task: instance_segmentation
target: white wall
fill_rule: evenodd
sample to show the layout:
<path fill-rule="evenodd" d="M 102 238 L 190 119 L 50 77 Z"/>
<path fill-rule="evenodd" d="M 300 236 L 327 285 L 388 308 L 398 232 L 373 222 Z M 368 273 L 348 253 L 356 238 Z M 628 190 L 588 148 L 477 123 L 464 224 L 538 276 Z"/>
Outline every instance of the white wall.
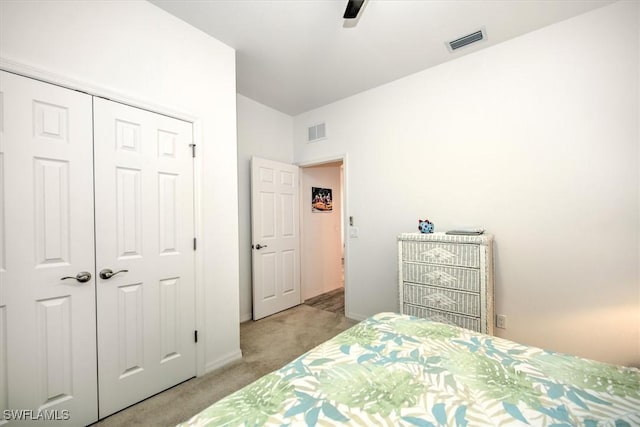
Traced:
<path fill-rule="evenodd" d="M 251 181 L 250 176 L 250 160 L 252 156 L 260 157 L 285 163 L 293 163 L 293 117 L 265 106 L 242 95 L 237 95 L 238 150 L 237 156 L 238 172 L 239 233 L 239 249 L 240 281 L 239 285 L 240 299 L 240 321 L 250 320 L 252 316 L 251 247 L 250 194 Z"/>
<path fill-rule="evenodd" d="M 342 205 L 341 180 L 341 167 L 334 164 L 309 167 L 300 168 L 302 195 L 301 216 L 301 293 L 303 301 L 326 292 L 342 287 L 342 264 L 341 213 Z M 332 189 L 332 200 L 333 210 L 329 212 L 312 212 L 311 205 L 311 187 L 328 188 Z"/>
<path fill-rule="evenodd" d="M 637 47 L 637 52 L 639 65 L 636 71 L 638 76 L 638 81 L 640 81 L 640 6 L 637 9 L 637 22 L 639 23 L 637 27 L 638 42 Z M 637 114 L 637 128 L 638 126 L 636 137 L 640 146 L 640 106 L 639 104 Z M 638 240 L 638 274 L 640 277 L 640 237 Z M 638 102 L 640 105 L 640 82 L 636 88 L 638 96 Z M 638 190 L 639 194 L 638 201 L 638 209 L 640 213 L 640 181 L 639 181 Z M 637 293 L 638 307 L 640 307 L 640 289 Z M 640 166 L 640 148 L 638 151 L 638 163 Z M 640 231 L 640 215 L 638 215 L 639 224 L 638 228 Z M 637 322 L 640 323 L 640 318 Z M 640 172 L 639 174 L 639 178 L 640 180 Z M 640 288 L 640 284 L 637 286 Z M 640 346 L 640 342 L 638 345 Z"/>
<path fill-rule="evenodd" d="M 240 356 L 238 306 L 238 236 L 235 89 L 235 51 L 147 2 L 130 0 L 125 2 L 107 1 L 76 2 L 68 1 L 0 1 L 0 56 L 4 63 L 16 62 L 90 86 L 120 94 L 138 103 L 154 105 L 189 114 L 197 119 L 197 141 L 203 167 L 201 201 L 202 230 L 198 230 L 204 269 L 197 273 L 205 287 L 205 313 L 201 319 L 206 325 L 204 359 L 207 369 L 212 369 Z"/>
<path fill-rule="evenodd" d="M 351 299 L 348 316 L 360 318 L 383 310 L 398 310 L 397 293 L 396 234 L 416 230 L 418 218 L 429 217 L 439 230 L 474 225 L 483 226 L 496 237 L 496 312 L 508 315 L 508 329 L 497 334 L 520 342 L 616 363 L 640 365 L 640 292 L 638 272 L 639 206 L 638 92 L 639 72 L 637 2 L 619 2 L 295 117 L 294 124 L 295 162 L 303 162 L 347 152 L 350 160 L 348 173 L 349 215 L 353 215 L 361 237 L 350 240 L 348 282 Z M 322 143 L 305 144 L 306 125 L 326 121 L 331 137 Z"/>

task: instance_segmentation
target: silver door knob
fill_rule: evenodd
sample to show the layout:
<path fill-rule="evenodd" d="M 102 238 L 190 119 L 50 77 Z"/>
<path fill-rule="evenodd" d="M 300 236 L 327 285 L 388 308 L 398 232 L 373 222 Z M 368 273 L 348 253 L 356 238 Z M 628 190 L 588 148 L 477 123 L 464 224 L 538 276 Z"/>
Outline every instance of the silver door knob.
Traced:
<path fill-rule="evenodd" d="M 100 279 L 109 279 L 117 274 L 124 272 L 128 272 L 129 271 L 125 269 L 114 272 L 110 269 L 104 269 L 99 272 Z"/>
<path fill-rule="evenodd" d="M 76 274 L 78 275 L 75 276 L 70 276 L 62 277 L 60 280 L 74 279 L 81 283 L 89 282 L 87 281 L 91 280 L 92 276 L 90 272 L 83 271 Z"/>
<path fill-rule="evenodd" d="M 266 245 L 262 245 L 258 244 L 254 247 L 258 250 L 263 249 L 261 248 L 265 248 L 268 246 Z"/>

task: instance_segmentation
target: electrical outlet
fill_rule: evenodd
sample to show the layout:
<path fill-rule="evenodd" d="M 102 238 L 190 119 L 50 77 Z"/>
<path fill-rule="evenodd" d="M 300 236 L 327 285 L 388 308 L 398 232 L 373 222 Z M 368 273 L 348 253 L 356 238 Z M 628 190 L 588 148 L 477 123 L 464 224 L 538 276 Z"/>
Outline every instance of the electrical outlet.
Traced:
<path fill-rule="evenodd" d="M 507 316 L 506 315 L 498 314 L 496 316 L 496 326 L 497 328 L 506 329 L 507 320 Z"/>

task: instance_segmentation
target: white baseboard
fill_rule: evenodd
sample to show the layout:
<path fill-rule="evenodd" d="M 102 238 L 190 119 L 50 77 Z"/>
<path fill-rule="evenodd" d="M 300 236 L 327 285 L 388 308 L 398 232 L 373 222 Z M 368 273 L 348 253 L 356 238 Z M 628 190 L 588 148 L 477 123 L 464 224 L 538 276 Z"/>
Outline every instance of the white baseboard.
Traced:
<path fill-rule="evenodd" d="M 247 321 L 252 320 L 252 313 L 250 312 L 248 313 L 246 313 L 240 314 L 240 320 L 239 318 L 240 323 Z"/>
<path fill-rule="evenodd" d="M 360 321 L 361 321 L 371 316 L 363 315 L 358 313 L 350 312 L 345 312 L 345 317 L 346 317 L 353 320 Z"/>
<path fill-rule="evenodd" d="M 223 356 L 215 360 L 206 363 L 205 368 L 205 374 L 211 372 L 215 370 L 223 367 L 229 364 L 238 360 L 242 359 L 242 353 L 240 349 Z"/>

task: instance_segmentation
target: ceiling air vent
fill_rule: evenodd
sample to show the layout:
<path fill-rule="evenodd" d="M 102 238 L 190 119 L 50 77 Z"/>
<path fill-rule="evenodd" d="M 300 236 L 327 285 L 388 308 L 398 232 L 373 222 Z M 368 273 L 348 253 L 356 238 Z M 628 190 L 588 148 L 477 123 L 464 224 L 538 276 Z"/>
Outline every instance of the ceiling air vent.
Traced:
<path fill-rule="evenodd" d="M 308 127 L 308 142 L 314 142 L 326 138 L 326 125 L 325 123 L 321 123 Z"/>
<path fill-rule="evenodd" d="M 459 38 L 450 42 L 446 43 L 449 50 L 453 51 L 473 43 L 486 39 L 485 29 L 482 29 L 477 31 Z"/>

